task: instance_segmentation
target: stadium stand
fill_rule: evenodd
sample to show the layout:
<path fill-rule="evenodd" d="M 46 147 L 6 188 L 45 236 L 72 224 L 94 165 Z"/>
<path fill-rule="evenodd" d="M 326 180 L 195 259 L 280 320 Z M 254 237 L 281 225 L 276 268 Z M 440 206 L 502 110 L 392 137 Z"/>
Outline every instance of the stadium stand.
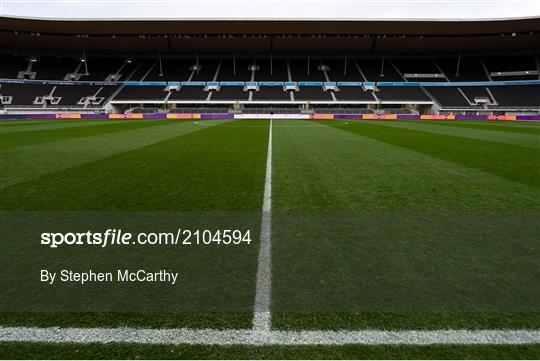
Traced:
<path fill-rule="evenodd" d="M 163 101 L 168 93 L 163 87 L 155 86 L 126 86 L 115 96 L 114 100 L 132 100 L 136 101 L 145 100 L 159 100 Z"/>
<path fill-rule="evenodd" d="M 481 100 L 484 105 L 488 104 L 489 105 L 496 105 L 496 101 L 490 92 L 487 87 L 461 87 L 461 89 L 467 98 L 471 103 L 476 104 L 477 100 Z"/>
<path fill-rule="evenodd" d="M 529 56 L 490 56 L 482 58 L 493 80 L 535 80 L 539 79 L 539 75 L 537 65 L 534 58 Z"/>
<path fill-rule="evenodd" d="M 363 75 L 366 81 L 397 82 L 405 81 L 399 73 L 391 64 L 387 59 L 381 59 L 377 60 L 370 59 L 366 60 L 357 60 L 355 63 Z"/>
<path fill-rule="evenodd" d="M 289 59 L 288 64 L 289 64 L 292 80 L 293 81 L 312 81 L 321 82 L 327 81 L 324 72 L 321 68 L 321 63 L 320 59 L 312 58 L 300 58 L 296 59 Z"/>
<path fill-rule="evenodd" d="M 425 58 L 411 59 L 413 58 L 406 58 L 400 59 L 391 60 L 391 65 L 400 72 L 403 78 L 407 81 L 437 82 L 446 81 L 445 75 L 441 71 L 436 65 L 433 59 Z"/>
<path fill-rule="evenodd" d="M 18 79 L 18 75 L 20 71 L 26 70 L 25 62 L 28 63 L 25 57 L 19 56 L 14 56 L 7 54 L 9 55 L 1 55 L 0 58 L 1 63 L 0 70 L 0 77 L 7 79 Z"/>
<path fill-rule="evenodd" d="M 221 107 L 217 106 L 211 107 L 204 106 L 202 107 L 179 107 L 170 110 L 170 113 L 202 113 L 206 113 L 221 114 L 228 113 L 230 109 L 229 107 Z"/>
<path fill-rule="evenodd" d="M 244 91 L 243 87 L 235 86 L 223 86 L 218 90 L 212 90 L 210 100 L 218 100 L 233 101 L 248 100 L 249 92 Z"/>
<path fill-rule="evenodd" d="M 139 61 L 138 60 L 138 64 L 135 67 L 130 74 L 126 74 L 122 80 L 137 81 L 137 82 L 146 80 L 145 79 L 145 77 L 148 73 L 151 68 L 156 62 L 155 60 L 143 59 Z"/>
<path fill-rule="evenodd" d="M 84 65 L 81 70 L 84 71 L 81 76 L 78 80 L 89 81 L 108 81 L 117 80 L 110 78 L 117 73 L 124 63 L 124 60 L 117 58 L 90 58 L 84 61 Z"/>
<path fill-rule="evenodd" d="M 2 96 L 11 96 L 12 100 L 11 105 L 28 106 L 37 105 L 36 100 L 37 98 L 49 95 L 53 89 L 53 85 L 29 84 L 3 84 L 1 90 Z"/>
<path fill-rule="evenodd" d="M 258 68 L 255 72 L 255 81 L 289 81 L 286 59 L 261 58 L 263 59 L 256 59 L 255 63 Z"/>
<path fill-rule="evenodd" d="M 317 106 L 312 108 L 315 114 L 372 114 L 375 112 L 371 109 L 358 107 L 325 107 Z"/>
<path fill-rule="evenodd" d="M 299 90 L 294 92 L 294 100 L 300 100 L 325 101 L 323 100 L 329 101 L 333 100 L 332 96 L 331 91 L 323 91 L 322 87 L 318 86 L 302 86 Z"/>
<path fill-rule="evenodd" d="M 461 82 L 466 81 L 470 82 L 475 81 L 489 81 L 485 68 L 483 68 L 481 60 L 479 57 L 467 57 L 461 59 L 457 57 L 455 58 L 449 58 L 435 59 L 435 63 L 440 67 L 443 72 L 448 78 L 451 81 Z"/>
<path fill-rule="evenodd" d="M 32 71 L 36 71 L 36 75 L 35 79 L 44 80 L 70 80 L 67 78 L 67 74 L 73 72 L 77 67 L 77 65 L 81 62 L 76 59 L 72 58 L 46 57 L 41 57 L 33 64 Z"/>
<path fill-rule="evenodd" d="M 161 109 L 158 107 L 134 107 L 136 108 L 132 108 L 125 111 L 126 114 L 156 114 L 161 112 Z"/>
<path fill-rule="evenodd" d="M 456 111 L 516 109 L 521 107 L 524 112 L 540 108 L 538 86 L 518 84 L 500 85 L 505 81 L 538 81 L 538 58 L 534 54 L 510 56 L 506 55 L 438 57 L 395 57 L 383 56 L 375 58 L 314 56 L 294 57 L 200 57 L 105 57 L 45 56 L 1 54 L 0 78 L 10 80 L 0 88 L 0 95 L 5 98 L 0 106 L 7 108 L 24 106 L 42 108 L 69 107 L 78 108 L 99 107 L 137 102 L 172 104 L 194 101 L 198 102 L 285 103 L 290 102 L 341 103 L 355 103 L 376 104 L 379 109 L 384 105 L 435 104 L 442 110 L 449 109 Z M 144 82 L 158 82 L 150 86 L 135 84 L 123 85 L 123 81 Z M 439 86 L 435 83 L 461 82 L 459 86 Z M 402 86 L 398 84 L 422 82 L 425 86 Z M 234 84 L 219 86 L 219 82 L 233 82 Z M 463 82 L 482 82 L 463 85 Z M 170 86 L 166 82 L 177 82 Z M 341 82 L 352 84 L 341 86 Z"/>
<path fill-rule="evenodd" d="M 384 114 L 399 114 L 410 115 L 419 114 L 419 112 L 415 110 L 406 108 L 400 108 L 386 107 L 384 106 L 379 109 L 378 109 L 373 113 Z"/>
<path fill-rule="evenodd" d="M 270 101 L 291 101 L 291 96 L 290 91 L 285 91 L 283 86 L 261 86 L 258 91 L 253 91 L 252 100 Z"/>
<path fill-rule="evenodd" d="M 298 106 L 288 107 L 281 106 L 279 107 L 274 107 L 270 106 L 260 107 L 247 106 L 242 109 L 242 113 L 247 114 L 258 114 L 262 113 L 267 114 L 299 114 L 302 112 Z"/>
<path fill-rule="evenodd" d="M 514 86 L 510 87 L 504 86 L 490 86 L 489 88 L 497 101 L 499 106 L 519 107 L 520 106 L 533 107 L 531 106 L 538 107 L 540 104 L 540 85 L 535 85 L 533 86 Z"/>
<path fill-rule="evenodd" d="M 358 69 L 353 62 L 348 59 L 323 59 L 322 63 L 326 66 L 327 70 L 326 70 L 330 81 L 345 81 L 360 82 L 364 81 Z"/>
<path fill-rule="evenodd" d="M 472 105 L 465 97 L 460 88 L 452 87 L 426 87 L 425 89 L 434 97 L 441 106 L 468 107 Z"/>
<path fill-rule="evenodd" d="M 194 68 L 193 74 L 191 78 L 192 81 L 214 81 L 217 74 L 218 67 L 220 62 L 218 59 L 204 59 L 195 62 L 193 66 Z"/>
<path fill-rule="evenodd" d="M 415 87 L 379 87 L 377 92 L 375 94 L 377 98 L 381 101 L 385 101 L 408 102 L 428 102 L 432 100 L 426 95 L 422 89 Z"/>
<path fill-rule="evenodd" d="M 253 60 L 244 59 L 240 59 L 235 61 L 232 59 L 223 59 L 220 66 L 217 80 L 222 81 L 251 81 L 252 77 L 253 70 L 254 64 Z"/>
<path fill-rule="evenodd" d="M 401 22 L 397 21 L 245 21 L 229 20 L 220 22 L 175 20 L 155 22 L 142 20 L 126 21 L 91 21 L 69 22 L 3 17 L 0 38 L 0 111 L 6 113 L 23 108 L 38 111 L 57 109 L 76 112 L 86 109 L 97 112 L 120 113 L 135 108 L 162 113 L 190 106 L 223 107 L 234 112 L 248 109 L 300 109 L 304 112 L 316 111 L 361 111 L 434 114 L 464 113 L 536 115 L 540 113 L 540 18 L 516 19 L 512 21 L 462 21 L 457 28 L 453 22 L 439 20 Z"/>
<path fill-rule="evenodd" d="M 187 59 L 165 59 L 161 61 L 156 61 L 151 67 L 150 71 L 146 77 L 144 81 L 163 81 L 167 80 L 172 81 L 188 81 L 193 71 L 194 61 Z"/>
<path fill-rule="evenodd" d="M 365 91 L 360 87 L 353 87 L 343 86 L 338 88 L 340 89 L 334 93 L 338 101 L 355 101 L 374 102 L 376 101 L 373 95 L 373 91 Z"/>
<path fill-rule="evenodd" d="M 207 99 L 209 94 L 203 87 L 197 86 L 183 86 L 178 91 L 173 90 L 168 100 L 172 101 L 176 100 L 181 101 L 193 100 L 202 101 Z"/>
<path fill-rule="evenodd" d="M 103 90 L 104 86 L 90 85 L 91 86 L 83 85 L 60 85 L 55 87 L 53 94 L 56 97 L 60 97 L 59 105 L 71 105 L 75 106 L 80 105 L 85 105 L 83 101 L 84 98 L 95 97 L 94 105 L 99 105 L 111 95 L 114 87 L 107 87 L 107 90 Z"/>

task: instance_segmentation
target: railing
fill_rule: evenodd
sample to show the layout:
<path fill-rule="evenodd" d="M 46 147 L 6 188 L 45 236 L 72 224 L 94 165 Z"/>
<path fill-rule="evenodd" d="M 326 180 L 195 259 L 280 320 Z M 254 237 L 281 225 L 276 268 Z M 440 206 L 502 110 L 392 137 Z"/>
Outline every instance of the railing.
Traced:
<path fill-rule="evenodd" d="M 511 110 L 534 111 L 540 111 L 540 106 L 512 106 L 490 105 L 486 107 L 482 106 L 442 106 L 440 110 L 454 110 L 459 109 L 457 110 L 476 111 L 488 111 L 507 110 Z"/>
<path fill-rule="evenodd" d="M 378 87 L 450 87 L 487 86 L 506 86 L 529 85 L 540 85 L 540 80 L 516 80 L 512 81 L 492 81 L 458 82 L 284 82 L 285 86 L 316 87 L 328 86 L 349 87 L 375 86 Z M 54 85 L 97 85 L 134 86 L 158 86 L 162 87 L 171 86 L 236 86 L 243 87 L 247 85 L 265 87 L 269 82 L 212 82 L 190 82 L 186 81 L 140 82 L 127 81 L 123 82 L 87 81 L 71 81 L 49 80 L 0 79 L 0 84 L 31 84 Z"/>
<path fill-rule="evenodd" d="M 375 112 L 371 109 L 363 108 L 315 108 L 313 109 L 316 114 L 372 114 Z"/>
<path fill-rule="evenodd" d="M 219 107 L 191 107 L 189 108 L 183 108 L 171 109 L 168 113 L 177 114 L 199 113 L 215 113 L 213 114 L 222 113 L 228 113 L 230 109 L 231 108 Z"/>
<path fill-rule="evenodd" d="M 243 114 L 268 114 L 272 113 L 277 114 L 298 114 L 302 111 L 298 108 L 284 108 L 262 107 L 251 107 L 249 108 L 244 108 L 242 111 Z"/>

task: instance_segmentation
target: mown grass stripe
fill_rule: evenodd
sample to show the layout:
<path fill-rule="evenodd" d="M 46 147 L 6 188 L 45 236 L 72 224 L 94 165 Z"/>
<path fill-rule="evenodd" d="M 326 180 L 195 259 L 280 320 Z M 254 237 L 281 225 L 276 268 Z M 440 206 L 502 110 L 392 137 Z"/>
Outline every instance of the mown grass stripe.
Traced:
<path fill-rule="evenodd" d="M 442 125 L 421 124 L 406 122 L 384 121 L 364 121 L 367 123 L 390 127 L 426 132 L 436 134 L 453 136 L 476 140 L 480 140 L 525 147 L 540 149 L 540 135 L 528 133 L 504 132 L 497 132 L 465 127 L 454 127 Z"/>
<path fill-rule="evenodd" d="M 364 122 L 355 122 L 347 127 L 337 127 L 335 123 L 330 125 L 338 129 L 418 152 L 461 165 L 479 170 L 536 188 L 540 188 L 540 149 L 535 149 L 519 146 L 466 138 L 449 135 L 437 134 L 416 130 L 390 127 Z"/>
<path fill-rule="evenodd" d="M 4 149 L 23 146 L 53 142 L 64 140 L 102 135 L 119 132 L 152 127 L 157 126 L 170 125 L 172 122 L 164 121 L 157 121 L 155 122 L 139 122 L 127 124 L 123 123 L 108 123 L 107 127 L 102 124 L 86 124 L 85 126 L 71 127 L 66 127 L 47 129 L 43 129 L 36 131 L 13 132 L 5 134 L 0 133 L 0 149 Z"/>
<path fill-rule="evenodd" d="M 470 122 L 454 121 L 439 121 L 417 120 L 398 121 L 401 123 L 420 124 L 437 125 L 448 127 L 452 127 L 483 130 L 487 131 L 506 132 L 514 133 L 533 134 L 540 135 L 540 124 L 536 125 L 533 124 L 529 125 L 516 122 L 509 122 L 505 123 L 493 121 Z"/>
<path fill-rule="evenodd" d="M 48 131 L 56 129 L 62 129 L 77 128 L 91 126 L 106 126 L 116 124 L 132 124 L 145 123 L 162 122 L 165 120 L 85 120 L 69 121 L 63 120 L 65 121 L 60 121 L 43 124 L 42 122 L 31 123 L 18 126 L 0 127 L 0 134 L 7 134 L 25 132 L 31 132 Z"/>
<path fill-rule="evenodd" d="M 156 143 L 186 134 L 204 129 L 190 122 L 186 123 L 181 122 L 163 126 L 125 131 L 118 133 L 106 134 L 74 139 L 68 139 L 54 142 L 17 147 L 0 151 L 0 167 L 2 171 L 0 175 L 0 189 L 45 175 L 118 154 Z"/>
<path fill-rule="evenodd" d="M 72 122 L 76 123 L 88 121 L 97 121 L 97 119 L 29 119 L 27 120 L 0 120 L 0 129 L 6 129 L 11 127 L 24 126 L 34 126 L 39 124 L 43 125 L 47 124 L 66 123 L 72 123 Z"/>

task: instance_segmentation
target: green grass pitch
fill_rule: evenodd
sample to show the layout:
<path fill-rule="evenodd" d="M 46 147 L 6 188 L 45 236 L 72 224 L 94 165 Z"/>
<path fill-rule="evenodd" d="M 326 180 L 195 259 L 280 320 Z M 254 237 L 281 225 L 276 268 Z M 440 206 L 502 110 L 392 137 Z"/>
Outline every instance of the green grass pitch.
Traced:
<path fill-rule="evenodd" d="M 338 121 L 272 120 L 272 328 L 280 330 L 311 330 L 540 329 L 540 125 L 522 122 L 426 121 Z M 60 120 L 0 121 L 0 209 L 1 231 L 0 326 L 48 326 L 246 329 L 252 325 L 270 120 Z M 42 344 L 0 343 L 0 357 L 121 358 L 488 358 L 540 358 L 540 346 L 354 346 L 236 347 Z M 38 245 L 38 233 L 48 231 L 86 230 L 110 226 L 132 230 L 213 229 L 250 229 L 253 242 L 237 246 L 133 247 L 127 249 L 47 249 Z M 180 272 L 181 287 L 88 285 L 82 289 L 67 285 L 53 288 L 34 282 L 42 267 L 67 264 L 79 269 L 124 267 L 169 268 Z"/>

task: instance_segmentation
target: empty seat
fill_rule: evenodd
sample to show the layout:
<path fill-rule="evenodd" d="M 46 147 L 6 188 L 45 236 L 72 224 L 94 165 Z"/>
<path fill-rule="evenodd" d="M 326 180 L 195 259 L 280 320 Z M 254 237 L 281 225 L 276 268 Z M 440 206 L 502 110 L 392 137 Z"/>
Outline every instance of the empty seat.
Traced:
<path fill-rule="evenodd" d="M 490 86 L 489 88 L 500 106 L 529 106 L 540 107 L 540 85 L 533 85 L 531 86 Z"/>
<path fill-rule="evenodd" d="M 395 82 L 400 82 L 405 80 L 401 76 L 391 64 L 390 62 L 384 60 L 384 67 L 382 59 L 373 60 L 356 60 L 356 63 L 368 81 L 379 81 L 384 82 L 388 81 Z"/>
<path fill-rule="evenodd" d="M 194 71 L 193 76 L 191 80 L 194 81 L 213 81 L 219 64 L 219 60 L 215 59 L 203 59 L 198 62 L 199 69 L 198 71 Z M 197 63 L 192 63 L 195 64 Z"/>
<path fill-rule="evenodd" d="M 178 91 L 173 90 L 170 97 L 169 96 L 169 101 L 174 100 L 198 100 L 202 101 L 207 99 L 209 92 L 205 91 L 205 87 L 193 86 L 184 86 Z"/>
<path fill-rule="evenodd" d="M 164 100 L 168 93 L 164 87 L 158 86 L 126 86 L 115 96 L 115 100 L 135 100 L 133 101 L 142 100 Z"/>
<path fill-rule="evenodd" d="M 45 80 L 64 80 L 64 79 L 68 73 L 72 73 L 76 68 L 80 60 L 73 58 L 64 58 L 46 57 L 42 57 L 33 65 L 32 70 L 36 72 L 36 79 Z"/>
<path fill-rule="evenodd" d="M 234 62 L 233 59 L 224 59 L 221 64 L 221 66 L 218 75 L 218 81 L 251 81 L 252 70 L 249 69 L 253 66 L 253 60 L 247 59 L 238 59 Z"/>
<path fill-rule="evenodd" d="M 77 105 L 80 100 L 84 97 L 93 96 L 102 87 L 98 86 L 76 85 L 62 85 L 56 87 L 53 95 L 56 97 L 62 97 L 58 105 Z"/>
<path fill-rule="evenodd" d="M 482 66 L 478 57 L 470 57 L 459 60 L 456 56 L 455 58 L 447 58 L 435 59 L 435 61 L 441 68 L 450 81 L 487 81 L 489 80 Z"/>
<path fill-rule="evenodd" d="M 461 87 L 461 89 L 465 94 L 470 101 L 474 104 L 475 102 L 475 98 L 487 98 L 492 103 L 492 99 L 487 90 L 486 87 L 470 87 L 466 86 L 468 87 Z"/>
<path fill-rule="evenodd" d="M 2 96 L 13 96 L 11 105 L 33 105 L 36 97 L 49 95 L 54 87 L 50 85 L 34 84 L 3 84 L 1 90 Z"/>
<path fill-rule="evenodd" d="M 258 91 L 253 91 L 253 100 L 266 100 L 270 101 L 275 100 L 281 100 L 286 101 L 291 99 L 290 95 L 290 91 L 284 91 L 283 87 L 279 86 L 280 87 L 260 87 Z"/>
<path fill-rule="evenodd" d="M 13 79 L 17 79 L 19 71 L 23 71 L 26 70 L 28 64 L 28 60 L 21 56 L 5 55 L 0 55 L 0 78 Z"/>
<path fill-rule="evenodd" d="M 318 101 L 316 100 L 323 101 L 332 101 L 333 99 L 330 92 L 326 91 L 321 87 L 316 87 L 304 86 L 306 87 L 301 87 L 299 91 L 294 91 L 294 96 L 295 100 L 309 100 Z"/>
<path fill-rule="evenodd" d="M 345 59 L 323 59 L 323 63 L 326 67 L 329 80 L 337 82 L 342 81 L 347 81 L 360 82 L 364 81 L 358 69 L 352 60 L 347 60 L 347 65 L 345 68 Z"/>
<path fill-rule="evenodd" d="M 289 80 L 288 78 L 287 63 L 286 59 L 257 59 L 255 62 L 258 69 L 255 73 L 255 81 L 276 81 L 285 82 Z"/>
<path fill-rule="evenodd" d="M 186 59 L 163 59 L 161 63 L 161 69 L 158 62 L 152 69 L 145 79 L 145 81 L 187 81 L 193 70 L 189 69 L 195 64 L 194 60 Z"/>
<path fill-rule="evenodd" d="M 225 100 L 229 101 L 240 100 L 248 100 L 249 92 L 243 90 L 243 87 L 231 86 L 222 86 L 219 91 L 213 90 L 210 100 Z"/>
<path fill-rule="evenodd" d="M 340 90 L 335 92 L 336 98 L 339 100 L 362 101 L 375 101 L 372 91 L 365 91 L 360 87 L 347 87 L 343 86 L 338 89 Z"/>
<path fill-rule="evenodd" d="M 291 70 L 292 81 L 311 81 L 324 82 L 328 79 L 325 78 L 323 70 L 322 72 L 319 67 L 321 66 L 320 59 L 312 59 L 308 62 L 308 58 L 302 58 L 300 59 L 289 59 L 290 70 Z"/>
<path fill-rule="evenodd" d="M 382 101 L 432 101 L 420 88 L 416 87 L 380 87 L 378 91 L 376 92 L 376 96 Z"/>
<path fill-rule="evenodd" d="M 464 106 L 466 107 L 471 105 L 464 96 L 460 93 L 458 88 L 454 87 L 426 87 L 427 91 L 443 106 Z"/>

